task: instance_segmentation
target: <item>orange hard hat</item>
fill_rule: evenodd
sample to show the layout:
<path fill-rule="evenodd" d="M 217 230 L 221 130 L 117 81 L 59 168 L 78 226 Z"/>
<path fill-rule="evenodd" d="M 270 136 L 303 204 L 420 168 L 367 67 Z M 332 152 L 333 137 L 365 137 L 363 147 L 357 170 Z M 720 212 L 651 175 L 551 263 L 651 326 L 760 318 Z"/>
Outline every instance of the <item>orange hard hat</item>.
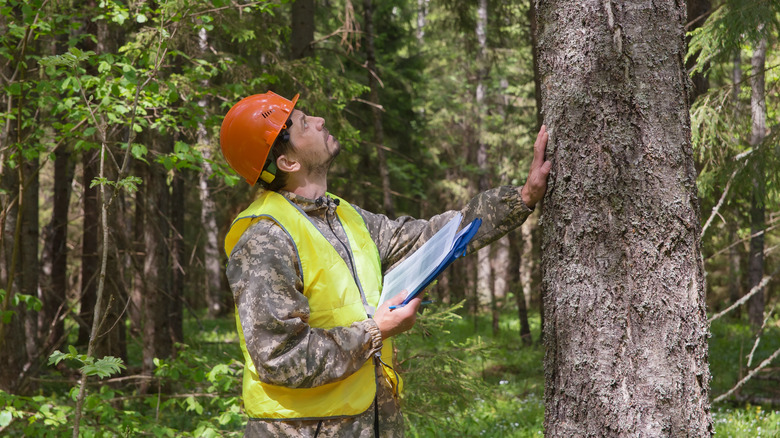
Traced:
<path fill-rule="evenodd" d="M 251 185 L 255 184 L 264 172 L 265 162 L 273 145 L 282 129 L 287 128 L 286 124 L 298 99 L 298 93 L 291 101 L 270 91 L 266 93 L 249 96 L 241 100 L 230 109 L 223 120 L 220 133 L 220 142 L 222 153 L 229 165 Z M 264 175 L 264 180 L 273 180 L 273 175 Z"/>

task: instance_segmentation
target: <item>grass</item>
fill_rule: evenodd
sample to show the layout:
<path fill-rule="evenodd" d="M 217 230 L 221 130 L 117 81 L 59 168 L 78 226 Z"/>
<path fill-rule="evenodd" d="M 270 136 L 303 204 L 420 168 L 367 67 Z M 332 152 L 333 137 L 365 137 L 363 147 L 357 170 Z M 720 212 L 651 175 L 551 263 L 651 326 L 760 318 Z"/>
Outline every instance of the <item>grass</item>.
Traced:
<path fill-rule="evenodd" d="M 516 314 L 509 312 L 502 315 L 499 334 L 493 336 L 489 317 L 461 317 L 433 306 L 425 311 L 412 331 L 397 339 L 399 367 L 404 376 L 405 388 L 403 401 L 408 437 L 538 437 L 543 435 L 544 407 L 544 349 L 541 345 L 525 346 L 519 340 L 519 323 Z M 176 360 L 162 362 L 156 373 L 164 383 L 147 396 L 139 396 L 132 385 L 109 386 L 93 381 L 82 426 L 89 436 L 109 436 L 142 434 L 164 436 L 241 436 L 246 419 L 241 412 L 239 399 L 242 361 L 233 318 L 229 317 L 215 320 L 191 318 L 185 321 L 186 346 L 182 347 Z M 68 436 L 73 406 L 66 383 L 48 383 L 33 397 L 20 397 L 0 392 L 0 430 L 4 436 Z M 711 394 L 713 398 L 730 389 L 748 370 L 746 358 L 755 343 L 754 331 L 741 321 L 718 320 L 713 324 L 710 342 Z M 740 438 L 780 436 L 780 412 L 767 406 L 742 404 L 732 400 L 712 406 L 716 436 Z M 764 334 L 754 354 L 753 368 L 780 347 L 780 325 L 775 320 Z M 751 381 L 741 390 L 742 394 L 777 398 L 779 390 L 766 372 L 765 379 Z M 130 367 L 139 368 L 140 345 L 129 344 Z M 538 314 L 531 314 L 531 332 L 538 338 L 540 320 Z"/>
<path fill-rule="evenodd" d="M 488 317 L 478 318 L 476 324 L 472 316 L 439 321 L 426 322 L 425 318 L 417 319 L 421 326 L 399 340 L 399 352 L 406 375 L 405 409 L 408 437 L 462 436 L 507 437 L 537 437 L 543 435 L 544 408 L 543 404 L 544 380 L 543 360 L 544 348 L 538 345 L 525 347 L 520 343 L 517 314 L 503 314 L 499 334 L 493 337 Z M 744 323 L 724 320 L 713 323 L 710 353 L 712 376 L 712 398 L 727 391 L 747 372 L 745 359 L 754 343 L 754 332 Z M 724 402 L 712 406 L 716 435 L 735 438 L 780 436 L 780 412 L 765 406 L 740 405 L 733 402 Z M 780 346 L 780 330 L 774 328 L 765 333 L 755 353 L 753 368 Z M 763 396 L 777 396 L 777 386 L 755 379 L 747 384 L 741 392 Z M 538 338 L 540 320 L 538 314 L 533 314 L 530 321 L 532 333 Z"/>

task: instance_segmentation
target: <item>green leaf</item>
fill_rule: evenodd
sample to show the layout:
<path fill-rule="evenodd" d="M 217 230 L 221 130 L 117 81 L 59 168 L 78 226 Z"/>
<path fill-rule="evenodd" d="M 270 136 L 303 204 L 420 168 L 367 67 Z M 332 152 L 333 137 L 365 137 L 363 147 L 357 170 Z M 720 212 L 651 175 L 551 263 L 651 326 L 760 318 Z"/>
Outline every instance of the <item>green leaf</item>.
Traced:
<path fill-rule="evenodd" d="M 5 427 L 9 425 L 11 423 L 12 419 L 12 415 L 10 411 L 9 411 L 3 410 L 5 411 L 0 412 L 0 427 Z"/>
<path fill-rule="evenodd" d="M 20 83 L 16 82 L 14 82 L 9 85 L 8 89 L 10 94 L 16 96 L 21 95 L 22 88 Z"/>
<path fill-rule="evenodd" d="M 203 407 L 193 396 L 189 396 L 185 401 L 187 405 L 186 410 L 188 411 L 192 411 L 194 410 L 197 414 L 201 415 L 203 412 Z"/>
<path fill-rule="evenodd" d="M 114 374 L 119 373 L 122 369 L 126 368 L 123 363 L 121 358 L 110 356 L 106 356 L 99 359 L 92 364 L 86 365 L 80 369 L 88 375 L 86 376 L 96 375 L 101 378 L 108 377 Z"/>
<path fill-rule="evenodd" d="M 148 150 L 145 145 L 137 143 L 133 143 L 131 147 L 131 153 L 135 159 L 141 160 L 146 162 L 145 158 L 146 154 L 147 156 Z"/>
<path fill-rule="evenodd" d="M 136 17 L 136 21 L 139 23 L 144 23 L 148 21 L 147 17 L 143 14 L 140 14 Z"/>
<path fill-rule="evenodd" d="M 49 356 L 48 363 L 50 365 L 56 365 L 67 357 L 68 355 L 58 350 L 56 350 Z"/>
<path fill-rule="evenodd" d="M 15 312 L 10 310 L 6 311 L 0 312 L 0 319 L 2 320 L 3 324 L 9 324 L 11 321 Z"/>

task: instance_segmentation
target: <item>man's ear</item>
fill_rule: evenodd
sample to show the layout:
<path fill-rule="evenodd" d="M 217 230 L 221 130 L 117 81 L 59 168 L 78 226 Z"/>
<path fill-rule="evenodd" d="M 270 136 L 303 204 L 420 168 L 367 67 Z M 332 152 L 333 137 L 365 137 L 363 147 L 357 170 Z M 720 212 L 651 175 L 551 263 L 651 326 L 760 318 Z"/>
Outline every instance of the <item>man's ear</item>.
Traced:
<path fill-rule="evenodd" d="M 297 161 L 291 158 L 286 155 L 281 155 L 276 159 L 277 168 L 287 173 L 291 173 L 295 172 L 299 170 L 301 166 L 300 162 Z"/>

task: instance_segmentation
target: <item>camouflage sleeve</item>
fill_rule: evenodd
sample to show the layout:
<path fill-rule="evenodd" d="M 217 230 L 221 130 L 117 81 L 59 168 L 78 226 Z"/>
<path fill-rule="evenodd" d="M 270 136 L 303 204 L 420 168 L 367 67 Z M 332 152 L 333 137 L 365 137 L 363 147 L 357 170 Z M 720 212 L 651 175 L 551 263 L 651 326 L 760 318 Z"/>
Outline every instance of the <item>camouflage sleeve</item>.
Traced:
<path fill-rule="evenodd" d="M 522 187 L 502 186 L 481 193 L 471 199 L 461 211 L 463 215 L 463 226 L 476 218 L 482 218 L 482 225 L 468 248 L 469 254 L 489 244 L 523 223 L 532 211 L 523 202 L 520 194 Z M 385 271 L 401 260 L 409 253 L 417 249 L 451 219 L 457 214 L 455 210 L 448 211 L 426 220 L 416 219 L 406 216 L 392 220 L 383 215 L 371 213 L 356 207 L 364 219 L 380 253 L 383 271 Z"/>
<path fill-rule="evenodd" d="M 291 239 L 279 226 L 268 220 L 262 220 L 247 229 L 239 241 L 229 259 L 226 272 L 235 299 L 248 352 L 257 370 L 260 380 L 267 383 L 294 388 L 318 386 L 343 379 L 355 372 L 382 347 L 381 334 L 373 319 L 357 322 L 348 327 L 338 327 L 326 330 L 312 327 L 308 324 L 310 312 L 307 298 L 303 294 L 303 285 L 297 256 Z"/>

